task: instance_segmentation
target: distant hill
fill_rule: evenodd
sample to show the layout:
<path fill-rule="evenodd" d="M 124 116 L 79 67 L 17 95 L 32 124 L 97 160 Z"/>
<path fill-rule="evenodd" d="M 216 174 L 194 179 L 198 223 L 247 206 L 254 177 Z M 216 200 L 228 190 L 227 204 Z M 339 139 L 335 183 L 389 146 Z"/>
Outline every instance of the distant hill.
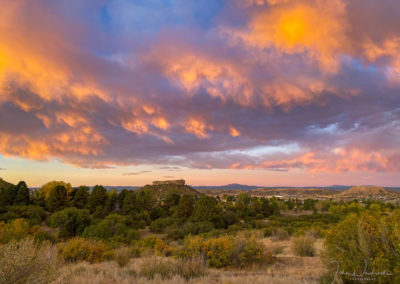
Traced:
<path fill-rule="evenodd" d="M 391 190 L 378 186 L 368 186 L 355 186 L 347 190 L 340 192 L 336 197 L 341 200 L 349 200 L 353 199 L 362 200 L 378 200 L 386 202 L 400 202 L 400 192 Z"/>
<path fill-rule="evenodd" d="M 397 195 L 400 193 L 395 192 L 379 186 L 355 186 L 348 189 L 339 193 L 340 196 L 350 196 L 359 197 L 378 196 L 384 196 Z"/>
<path fill-rule="evenodd" d="M 14 185 L 6 181 L 1 178 L 0 179 L 0 189 L 4 188 L 8 188 L 12 186 Z"/>
<path fill-rule="evenodd" d="M 160 185 L 146 185 L 142 187 L 137 190 L 139 192 L 143 190 L 152 190 L 156 197 L 160 199 L 165 198 L 165 197 L 170 190 L 174 190 L 181 194 L 186 194 L 200 196 L 198 195 L 202 195 L 201 193 L 187 185 L 167 184 L 164 184 Z"/>

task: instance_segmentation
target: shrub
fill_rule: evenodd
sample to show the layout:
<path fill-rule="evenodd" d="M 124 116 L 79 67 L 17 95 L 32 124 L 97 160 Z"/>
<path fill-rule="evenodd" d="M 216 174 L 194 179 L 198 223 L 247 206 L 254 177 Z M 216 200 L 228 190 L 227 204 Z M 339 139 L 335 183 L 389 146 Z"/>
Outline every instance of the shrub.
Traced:
<path fill-rule="evenodd" d="M 264 215 L 260 213 L 259 213 L 257 214 L 256 214 L 255 218 L 260 220 L 261 219 L 265 218 L 264 217 Z"/>
<path fill-rule="evenodd" d="M 279 228 L 272 232 L 271 240 L 276 241 L 290 240 L 290 236 L 288 232 L 289 231 Z"/>
<path fill-rule="evenodd" d="M 206 233 L 211 231 L 215 228 L 214 227 L 213 223 L 206 221 L 204 222 L 188 222 L 182 227 L 184 228 L 176 228 L 181 232 L 183 231 L 184 236 L 185 235 L 190 235 L 188 234 L 197 235 L 202 233 Z"/>
<path fill-rule="evenodd" d="M 255 238 L 251 238 L 247 239 L 239 239 L 236 243 L 236 252 L 238 253 L 237 258 L 239 262 L 238 262 L 237 266 L 241 266 L 241 267 L 250 265 L 254 263 L 260 263 L 263 261 L 264 253 L 264 247 L 262 243 L 257 241 Z"/>
<path fill-rule="evenodd" d="M 324 260 L 332 278 L 336 270 L 361 274 L 366 270 L 367 272 L 374 271 L 377 273 L 385 271 L 386 273 L 381 275 L 379 274 L 374 275 L 377 283 L 400 283 L 400 216 L 400 210 L 395 210 L 390 217 L 374 212 L 363 212 L 358 215 L 353 213 L 349 215 L 327 233 L 325 244 L 326 249 L 323 255 Z M 346 277 L 352 277 L 344 275 L 337 276 L 346 283 L 349 279 Z"/>
<path fill-rule="evenodd" d="M 138 231 L 130 228 L 126 225 L 128 221 L 126 217 L 115 214 L 111 214 L 97 224 L 87 227 L 82 234 L 83 237 L 88 238 L 93 238 L 100 239 L 108 241 L 115 241 L 123 243 L 130 243 L 132 240 L 136 240 L 140 238 L 140 235 Z"/>
<path fill-rule="evenodd" d="M 150 231 L 157 233 L 162 233 L 172 222 L 171 218 L 160 218 L 156 220 L 152 222 L 151 221 L 150 227 Z"/>
<path fill-rule="evenodd" d="M 123 248 L 116 249 L 114 253 L 114 259 L 120 267 L 122 267 L 126 266 L 129 262 L 131 258 L 132 254 L 132 250 L 130 248 L 126 247 L 121 247 Z"/>
<path fill-rule="evenodd" d="M 263 232 L 264 232 L 264 237 L 271 237 L 276 229 L 272 227 L 266 227 Z"/>
<path fill-rule="evenodd" d="M 42 207 L 34 205 L 25 205 L 21 206 L 12 206 L 8 207 L 8 209 L 7 213 L 3 214 L 0 216 L 1 220 L 7 221 L 13 219 L 22 218 L 26 220 L 31 224 L 29 225 L 39 225 L 43 221 L 46 216 L 46 212 Z"/>
<path fill-rule="evenodd" d="M 48 243 L 37 243 L 31 237 L 17 242 L 12 242 L 6 245 L 0 246 L 0 283 L 13 283 L 17 284 L 28 283 L 37 284 L 44 283 L 48 283 L 53 279 L 54 273 L 56 270 L 56 253 L 53 247 Z"/>
<path fill-rule="evenodd" d="M 48 221 L 48 225 L 52 227 L 56 227 L 60 228 L 58 235 L 59 238 L 66 238 L 75 236 L 81 234 L 83 231 L 90 223 L 89 210 L 83 209 L 77 209 L 72 207 L 68 208 L 56 212 L 51 215 Z"/>
<path fill-rule="evenodd" d="M 182 250 L 181 252 L 180 250 L 180 255 L 185 258 L 189 258 L 203 255 L 203 244 L 204 240 L 202 237 L 198 236 L 190 236 L 192 237 L 187 237 L 184 242 L 184 246 Z"/>
<path fill-rule="evenodd" d="M 36 235 L 39 231 L 40 233 L 39 227 L 37 226 L 30 227 L 28 223 L 28 222 L 23 219 L 16 219 L 11 222 L 12 223 L 5 224 L 4 222 L 0 222 L 0 243 L 7 243 L 13 240 L 20 240 L 26 238 L 26 237 Z"/>
<path fill-rule="evenodd" d="M 183 258 L 204 257 L 210 267 L 214 267 L 218 268 L 230 266 L 244 267 L 256 263 L 270 262 L 273 255 L 267 256 L 266 253 L 271 254 L 270 252 L 265 250 L 263 245 L 254 238 L 235 238 L 231 236 L 225 237 L 218 237 L 205 240 L 198 236 L 185 239 L 184 247 L 180 254 Z"/>
<path fill-rule="evenodd" d="M 292 242 L 292 249 L 295 255 L 300 256 L 314 256 L 315 254 L 315 247 L 314 249 L 315 238 L 314 238 L 310 236 L 300 236 L 295 238 L 294 238 Z"/>
<path fill-rule="evenodd" d="M 155 252 L 159 255 L 170 256 L 174 254 L 174 248 L 168 245 L 163 241 L 161 239 L 157 238 L 154 246 Z"/>
<path fill-rule="evenodd" d="M 102 262 L 106 258 L 106 254 L 107 248 L 103 242 L 99 241 L 88 240 L 77 237 L 70 240 L 64 243 L 60 243 L 58 246 L 58 255 L 63 259 L 68 262 L 72 262 L 87 261 L 93 263 Z"/>
<path fill-rule="evenodd" d="M 156 242 L 158 238 L 154 236 L 150 236 L 143 239 L 142 244 L 144 248 L 147 248 L 154 249 Z"/>
<path fill-rule="evenodd" d="M 234 252 L 236 243 L 233 237 L 223 237 L 219 238 L 214 238 L 204 241 L 202 249 L 205 253 L 206 258 L 210 267 L 214 267 L 219 268 L 228 266 L 232 264 L 232 256 Z"/>

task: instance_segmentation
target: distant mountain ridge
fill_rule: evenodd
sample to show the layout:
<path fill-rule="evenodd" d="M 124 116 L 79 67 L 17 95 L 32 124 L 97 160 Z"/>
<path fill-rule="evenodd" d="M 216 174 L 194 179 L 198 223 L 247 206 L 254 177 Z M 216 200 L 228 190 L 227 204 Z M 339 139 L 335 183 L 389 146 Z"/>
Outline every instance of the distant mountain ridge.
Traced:
<path fill-rule="evenodd" d="M 257 189 L 263 187 L 261 186 L 257 186 L 245 185 L 234 183 L 232 184 L 231 184 L 220 186 L 193 186 L 193 188 L 200 190 L 219 189 L 224 190 L 222 189 L 231 190 L 252 190 Z"/>
<path fill-rule="evenodd" d="M 219 186 L 194 186 L 192 187 L 198 190 L 246 190 L 267 189 L 280 189 L 284 188 L 291 189 L 303 189 L 307 188 L 322 189 L 339 190 L 339 191 L 343 190 L 347 190 L 353 186 L 341 185 L 334 185 L 325 187 L 317 186 L 303 186 L 299 187 L 289 186 L 275 186 L 271 187 L 261 186 L 249 185 L 245 185 L 234 183 L 232 184 L 225 185 Z"/>

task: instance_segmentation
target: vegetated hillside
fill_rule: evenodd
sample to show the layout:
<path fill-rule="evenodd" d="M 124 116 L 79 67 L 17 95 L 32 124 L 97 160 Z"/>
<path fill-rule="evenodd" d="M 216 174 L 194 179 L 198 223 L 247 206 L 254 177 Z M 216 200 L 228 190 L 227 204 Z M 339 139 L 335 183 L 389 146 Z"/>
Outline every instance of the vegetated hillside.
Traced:
<path fill-rule="evenodd" d="M 6 181 L 1 178 L 0 179 L 0 189 L 12 187 L 10 186 L 12 186 L 14 185 Z"/>
<path fill-rule="evenodd" d="M 169 191 L 173 190 L 181 194 L 197 195 L 198 196 L 202 195 L 201 193 L 190 187 L 186 185 L 170 184 L 164 184 L 160 185 L 146 185 L 143 187 L 137 190 L 138 192 L 144 190 L 151 190 L 155 196 L 159 199 L 161 198 L 165 198 L 165 197 Z"/>
<path fill-rule="evenodd" d="M 340 193 L 339 193 L 338 197 L 345 198 L 367 199 L 393 199 L 400 198 L 400 193 L 386 189 L 382 187 L 378 186 L 355 186 L 351 188 Z"/>

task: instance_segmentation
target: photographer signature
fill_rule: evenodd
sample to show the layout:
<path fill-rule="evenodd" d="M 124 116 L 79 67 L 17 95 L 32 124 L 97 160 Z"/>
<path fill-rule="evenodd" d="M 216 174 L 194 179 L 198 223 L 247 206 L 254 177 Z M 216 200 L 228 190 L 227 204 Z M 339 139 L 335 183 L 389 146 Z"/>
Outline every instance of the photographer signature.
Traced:
<path fill-rule="evenodd" d="M 356 272 L 355 270 L 352 272 L 348 272 L 343 270 L 340 270 L 340 266 L 339 261 L 334 261 L 336 264 L 336 271 L 332 283 L 336 283 L 338 279 L 339 276 L 344 276 L 353 280 L 374 281 L 376 276 L 391 276 L 395 275 L 392 272 L 384 270 L 382 271 L 375 271 L 374 269 L 370 270 L 368 268 L 368 261 L 364 259 L 364 267 L 362 272 Z"/>

